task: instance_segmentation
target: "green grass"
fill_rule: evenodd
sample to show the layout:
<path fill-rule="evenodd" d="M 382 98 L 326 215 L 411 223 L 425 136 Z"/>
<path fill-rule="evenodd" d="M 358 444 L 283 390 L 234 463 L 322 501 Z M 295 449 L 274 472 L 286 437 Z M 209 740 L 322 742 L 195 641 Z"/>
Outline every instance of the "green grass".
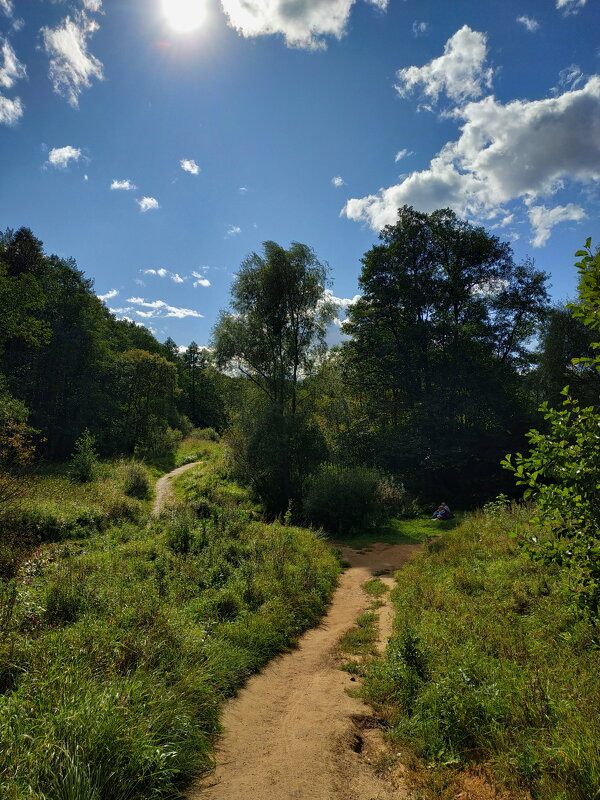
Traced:
<path fill-rule="evenodd" d="M 342 541 L 346 545 L 358 549 L 367 548 L 374 543 L 397 544 L 417 544 L 425 542 L 430 538 L 437 536 L 446 531 L 454 529 L 459 523 L 462 516 L 460 512 L 453 519 L 445 521 L 435 521 L 428 518 L 400 519 L 391 519 L 380 525 L 347 537 Z"/>
<path fill-rule="evenodd" d="M 374 655 L 376 651 L 375 646 L 377 639 L 377 615 L 372 612 L 367 612 L 357 617 L 356 626 L 347 631 L 340 639 L 338 646 L 339 651 L 344 654 L 359 656 L 360 655 Z"/>
<path fill-rule="evenodd" d="M 148 527 L 128 522 L 84 539 L 45 545 L 23 567 L 17 579 L 17 602 L 12 616 L 3 617 L 0 597 L 0 677 L 0 798 L 7 800 L 154 800 L 177 798 L 192 778 L 211 767 L 222 702 L 273 655 L 286 649 L 324 613 L 340 567 L 327 544 L 313 531 L 259 521 L 237 487 L 228 492 L 221 462 L 215 458 L 210 515 L 196 516 L 185 504 L 173 505 Z M 209 480 L 205 464 L 199 477 Z M 219 491 L 224 504 L 214 502 Z"/>
<path fill-rule="evenodd" d="M 568 576 L 528 560 L 520 551 L 516 535 L 528 528 L 528 510 L 470 515 L 397 573 L 397 586 L 392 595 L 397 612 L 394 634 L 383 659 L 370 665 L 363 693 L 385 718 L 394 749 L 412 753 L 422 766 L 423 797 L 445 800 L 457 794 L 456 774 L 474 765 L 514 792 L 530 791 L 533 800 L 590 800 L 600 797 L 600 685 L 597 678 L 600 637 L 599 624 L 573 616 L 565 600 Z"/>
<path fill-rule="evenodd" d="M 222 451 L 222 447 L 219 442 L 212 441 L 192 435 L 184 439 L 179 443 L 175 457 L 175 466 L 179 466 L 196 461 L 212 457 L 213 455 Z"/>
<path fill-rule="evenodd" d="M 387 585 L 378 578 L 374 578 L 365 582 L 362 587 L 366 594 L 374 598 L 380 598 L 390 590 Z"/>
<path fill-rule="evenodd" d="M 133 521 L 142 519 L 149 509 L 149 500 L 140 500 L 126 495 L 123 489 L 124 479 L 127 466 L 124 460 L 115 460 L 98 464 L 96 480 L 86 483 L 75 483 L 68 476 L 69 463 L 59 463 L 39 466 L 34 473 L 27 476 L 25 494 L 17 506 L 9 515 L 7 526 L 46 541 L 75 538 L 104 529 L 109 525 L 119 521 Z"/>

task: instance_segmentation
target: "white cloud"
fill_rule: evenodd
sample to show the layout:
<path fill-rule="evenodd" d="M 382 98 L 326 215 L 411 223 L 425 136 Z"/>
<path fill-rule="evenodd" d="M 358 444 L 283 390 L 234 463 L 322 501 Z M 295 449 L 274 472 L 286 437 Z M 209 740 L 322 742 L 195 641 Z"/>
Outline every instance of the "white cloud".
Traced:
<path fill-rule="evenodd" d="M 600 180 L 600 137 L 591 133 L 600 130 L 600 76 L 592 76 L 583 88 L 567 92 L 558 97 L 532 101 L 518 100 L 503 104 L 491 96 L 456 110 L 452 116 L 462 121 L 461 134 L 456 141 L 448 142 L 432 160 L 428 169 L 412 173 L 400 183 L 363 198 L 349 200 L 342 212 L 352 219 L 366 221 L 376 230 L 396 221 L 398 207 L 408 203 L 425 212 L 448 206 L 461 215 L 473 216 L 482 215 L 489 219 L 505 211 L 501 205 L 519 198 L 531 202 L 535 197 L 555 194 L 564 184 L 565 180 L 587 183 Z"/>
<path fill-rule="evenodd" d="M 422 21 L 414 21 L 412 27 L 412 34 L 416 37 L 426 34 L 430 26 L 428 22 Z"/>
<path fill-rule="evenodd" d="M 588 76 L 585 76 L 580 67 L 574 63 L 559 71 L 559 82 L 557 87 L 553 87 L 552 93 L 556 95 L 563 93 L 564 91 L 577 89 L 582 87 L 588 80 Z"/>
<path fill-rule="evenodd" d="M 526 30 L 530 32 L 534 32 L 538 30 L 540 26 L 539 22 L 534 18 L 524 15 L 516 18 L 516 21 L 525 27 Z"/>
<path fill-rule="evenodd" d="M 113 179 L 110 186 L 110 190 L 115 190 L 132 191 L 137 189 L 137 186 L 128 179 L 121 180 Z"/>
<path fill-rule="evenodd" d="M 344 179 L 340 176 L 336 176 L 331 179 L 331 183 L 336 187 L 340 187 L 344 185 L 345 183 Z"/>
<path fill-rule="evenodd" d="M 155 198 L 146 196 L 136 201 L 138 204 L 142 212 L 145 212 L 149 210 L 154 210 L 160 208 L 158 201 Z"/>
<path fill-rule="evenodd" d="M 172 281 L 179 284 L 184 282 L 186 279 L 185 277 L 181 277 L 178 273 L 171 273 L 170 277 Z"/>
<path fill-rule="evenodd" d="M 196 271 L 192 271 L 192 276 L 196 279 L 193 284 L 193 288 L 202 287 L 208 287 L 211 285 L 210 281 L 201 274 Z"/>
<path fill-rule="evenodd" d="M 239 226 L 231 225 L 227 228 L 227 232 L 226 236 L 228 237 L 232 237 L 237 235 L 241 232 L 241 228 Z"/>
<path fill-rule="evenodd" d="M 24 109 L 20 98 L 10 99 L 0 94 L 0 124 L 13 125 L 22 117 Z"/>
<path fill-rule="evenodd" d="M 158 269 L 148 269 L 142 270 L 142 274 L 157 276 L 163 278 L 169 274 L 167 270 L 163 268 Z"/>
<path fill-rule="evenodd" d="M 102 0 L 82 0 L 82 5 L 83 3 L 84 8 L 92 12 L 100 12 L 102 7 Z"/>
<path fill-rule="evenodd" d="M 182 159 L 180 162 L 180 166 L 182 170 L 194 175 L 198 175 L 200 171 L 199 165 L 192 159 Z"/>
<path fill-rule="evenodd" d="M 247 193 L 248 192 L 248 188 L 244 186 L 240 187 L 239 188 L 239 193 L 243 195 Z"/>
<path fill-rule="evenodd" d="M 395 156 L 395 162 L 397 162 L 404 158 L 405 158 L 411 155 L 414 155 L 414 152 L 409 150 L 405 148 L 397 152 Z"/>
<path fill-rule="evenodd" d="M 53 84 L 54 91 L 65 97 L 72 106 L 77 107 L 79 95 L 84 88 L 89 88 L 93 78 L 103 80 L 103 65 L 99 60 L 88 52 L 88 39 L 99 27 L 96 21 L 92 20 L 83 12 L 78 12 L 72 20 L 68 15 L 56 28 L 41 28 L 45 50 L 50 58 L 50 67 L 49 74 Z"/>
<path fill-rule="evenodd" d="M 6 16 L 11 17 L 13 13 L 13 8 L 11 0 L 0 0 L 0 9 Z"/>
<path fill-rule="evenodd" d="M 482 96 L 484 88 L 491 87 L 493 69 L 484 67 L 487 56 L 487 38 L 485 34 L 471 30 L 465 25 L 446 42 L 443 55 L 420 67 L 412 66 L 401 69 L 396 73 L 399 83 L 395 86 L 401 96 L 405 97 L 420 86 L 425 96 L 436 100 L 443 91 L 453 100 L 459 102 Z"/>
<path fill-rule="evenodd" d="M 161 300 L 147 301 L 143 298 L 137 297 L 131 297 L 126 301 L 135 306 L 140 306 L 145 309 L 150 309 L 147 311 L 142 311 L 136 308 L 134 313 L 141 317 L 149 318 L 163 317 L 161 318 L 170 317 L 179 318 L 192 317 L 201 318 L 204 316 L 196 310 L 172 306 Z"/>
<path fill-rule="evenodd" d="M 313 49 L 324 49 L 326 45 L 323 37 L 333 36 L 339 39 L 343 36 L 352 8 L 356 0 L 291 0 L 221 0 L 222 6 L 231 26 L 244 36 L 249 37 L 272 34 L 281 34 L 289 47 Z M 366 0 L 383 10 L 387 7 L 388 0 Z"/>
<path fill-rule="evenodd" d="M 588 216 L 582 207 L 570 203 L 565 206 L 557 206 L 553 208 L 547 208 L 543 205 L 530 207 L 528 213 L 531 224 L 534 231 L 534 237 L 532 240 L 532 244 L 537 247 L 544 246 L 549 238 L 552 228 L 561 222 L 570 221 L 580 221 Z"/>
<path fill-rule="evenodd" d="M 579 10 L 585 6 L 587 0 L 557 0 L 556 7 L 558 10 L 562 10 L 565 15 L 576 14 Z"/>
<path fill-rule="evenodd" d="M 0 64 L 0 86 L 7 88 L 11 88 L 17 80 L 22 79 L 26 77 L 26 68 L 18 59 L 10 43 L 6 38 L 0 39 L 2 45 L 1 50 L 2 60 Z"/>
<path fill-rule="evenodd" d="M 77 162 L 81 157 L 82 154 L 81 149 L 69 145 L 59 148 L 54 148 L 49 151 L 47 163 L 54 167 L 63 169 L 67 167 L 71 161 Z"/>
<path fill-rule="evenodd" d="M 97 295 L 97 296 L 100 300 L 105 301 L 113 298 L 117 296 L 118 294 L 118 290 L 114 289 L 110 289 L 106 294 Z"/>

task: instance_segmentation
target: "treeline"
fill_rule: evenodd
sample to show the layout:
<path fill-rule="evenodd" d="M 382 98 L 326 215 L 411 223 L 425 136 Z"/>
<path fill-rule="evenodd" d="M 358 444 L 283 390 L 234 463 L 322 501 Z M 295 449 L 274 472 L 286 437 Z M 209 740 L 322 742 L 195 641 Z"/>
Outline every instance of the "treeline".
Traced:
<path fill-rule="evenodd" d="M 115 317 L 93 292 L 93 285 L 71 260 L 44 253 L 42 243 L 26 228 L 0 234 L 0 414 L 5 429 L 18 421 L 22 440 L 27 436 L 36 443 L 38 453 L 57 460 L 69 455 L 82 432 L 89 429 L 101 454 L 159 452 L 168 447 L 173 431 L 198 426 L 222 427 L 225 417 L 214 384 L 217 379 L 201 349 L 194 342 L 181 354 L 172 339 L 161 345 L 147 329 Z"/>
<path fill-rule="evenodd" d="M 537 409 L 543 400 L 557 406 L 565 383 L 580 402 L 594 402 L 600 391 L 598 372 L 588 363 L 572 364 L 572 358 L 590 355 L 595 334 L 564 307 L 550 308 L 545 276 L 530 260 L 516 264 L 510 245 L 446 209 L 425 215 L 405 206 L 362 259 L 359 300 L 349 307 L 341 346 L 327 349 L 326 334 L 336 312 L 328 286 L 327 270 L 308 246 L 296 243 L 286 249 L 271 241 L 244 260 L 233 283 L 230 309 L 222 312 L 215 327 L 210 351 L 193 343 L 180 349 L 172 339 L 160 344 L 146 328 L 116 318 L 94 294 L 92 284 L 72 261 L 45 254 L 41 242 L 27 229 L 7 230 L 0 238 L 0 455 L 4 467 L 29 459 L 33 442 L 38 454 L 54 460 L 68 457 L 82 432 L 89 430 L 101 455 L 133 454 L 150 459 L 170 449 L 179 434 L 196 427 L 226 430 L 236 476 L 252 488 L 270 515 L 285 513 L 331 527 L 330 518 L 347 519 L 348 502 L 367 512 L 355 522 L 363 525 L 380 507 L 391 513 L 414 508 L 413 496 L 429 503 L 443 499 L 470 506 L 513 487 L 512 478 L 499 464 L 506 453 L 524 450 L 525 434 L 538 421 Z"/>
<path fill-rule="evenodd" d="M 359 300 L 350 307 L 343 328 L 346 338 L 340 347 L 325 350 L 325 333 L 333 315 L 326 270 L 307 246 L 294 244 L 288 251 L 269 241 L 262 255 L 253 254 L 245 261 L 233 285 L 231 311 L 223 313 L 215 329 L 213 344 L 218 366 L 240 376 L 244 387 L 237 405 L 231 406 L 230 438 L 239 476 L 252 484 L 272 513 L 281 513 L 289 504 L 331 529 L 331 517 L 348 521 L 348 503 L 360 510 L 371 506 L 379 474 L 379 497 L 408 508 L 407 492 L 431 503 L 445 497 L 457 504 L 474 505 L 502 491 L 514 491 L 513 479 L 499 467 L 504 454 L 524 448 L 524 435 L 537 420 L 540 401 L 560 402 L 563 385 L 570 383 L 580 398 L 597 397 L 600 385 L 597 373 L 584 365 L 574 368 L 570 359 L 591 352 L 592 333 L 565 308 L 550 308 L 545 275 L 530 262 L 515 263 L 510 245 L 445 209 L 426 215 L 406 206 L 399 210 L 397 224 L 384 228 L 379 241 L 362 259 Z"/>

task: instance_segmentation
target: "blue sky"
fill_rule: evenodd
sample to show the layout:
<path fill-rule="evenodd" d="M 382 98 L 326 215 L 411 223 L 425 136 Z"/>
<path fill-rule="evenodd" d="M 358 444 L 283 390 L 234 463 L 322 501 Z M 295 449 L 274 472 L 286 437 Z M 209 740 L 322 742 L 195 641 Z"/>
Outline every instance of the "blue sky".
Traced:
<path fill-rule="evenodd" d="M 340 299 L 340 320 L 346 314 L 343 301 L 356 296 L 361 255 L 376 242 L 379 228 L 394 219 L 396 206 L 406 202 L 426 212 L 445 205 L 512 242 L 518 260 L 530 254 L 551 276 L 553 297 L 563 299 L 575 291 L 573 253 L 589 235 L 598 240 L 600 168 L 600 6 L 597 0 L 509 0 L 495 4 L 461 0 L 172 0 L 0 0 L 0 228 L 29 226 L 51 252 L 74 257 L 111 309 L 181 343 L 207 343 L 219 310 L 227 305 L 232 277 L 243 258 L 269 238 L 286 246 L 293 240 L 308 243 L 331 268 L 332 293 Z"/>

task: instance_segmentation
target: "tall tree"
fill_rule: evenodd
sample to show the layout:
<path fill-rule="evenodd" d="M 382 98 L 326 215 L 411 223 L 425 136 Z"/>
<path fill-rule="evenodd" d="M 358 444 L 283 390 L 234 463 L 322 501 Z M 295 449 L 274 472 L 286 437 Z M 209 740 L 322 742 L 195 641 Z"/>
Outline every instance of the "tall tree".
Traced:
<path fill-rule="evenodd" d="M 262 414 L 249 422 L 242 440 L 248 471 L 252 473 L 252 464 L 264 450 L 266 432 L 271 431 L 270 449 L 273 473 L 271 483 L 275 482 L 279 488 L 268 500 L 273 510 L 281 510 L 298 490 L 298 484 L 307 466 L 295 470 L 292 464 L 298 464 L 304 436 L 310 425 L 303 425 L 301 419 L 305 410 L 299 407 L 299 382 L 311 374 L 326 348 L 325 335 L 327 327 L 333 316 L 333 308 L 326 294 L 326 269 L 308 245 L 293 243 L 287 250 L 271 240 L 263 243 L 263 254 L 252 253 L 242 264 L 232 287 L 231 311 L 223 312 L 215 328 L 213 339 L 218 366 L 243 376 L 255 386 L 262 401 Z M 270 482 L 266 476 L 261 486 Z M 264 463 L 260 469 L 268 469 Z"/>
<path fill-rule="evenodd" d="M 460 489 L 461 474 L 468 466 L 481 476 L 496 466 L 511 433 L 520 432 L 529 420 L 519 423 L 519 373 L 526 369 L 529 357 L 526 344 L 544 314 L 547 302 L 544 274 L 534 269 L 531 263 L 515 265 L 509 244 L 462 220 L 447 208 L 427 215 L 406 206 L 400 209 L 397 223 L 382 230 L 379 243 L 364 255 L 360 280 L 362 298 L 351 307 L 345 331 L 351 338 L 341 347 L 347 381 L 362 398 L 363 416 L 358 426 L 370 428 L 373 434 L 366 442 L 363 430 L 355 432 L 363 447 L 362 456 L 403 473 L 424 492 L 441 491 L 444 484 L 455 493 Z"/>

